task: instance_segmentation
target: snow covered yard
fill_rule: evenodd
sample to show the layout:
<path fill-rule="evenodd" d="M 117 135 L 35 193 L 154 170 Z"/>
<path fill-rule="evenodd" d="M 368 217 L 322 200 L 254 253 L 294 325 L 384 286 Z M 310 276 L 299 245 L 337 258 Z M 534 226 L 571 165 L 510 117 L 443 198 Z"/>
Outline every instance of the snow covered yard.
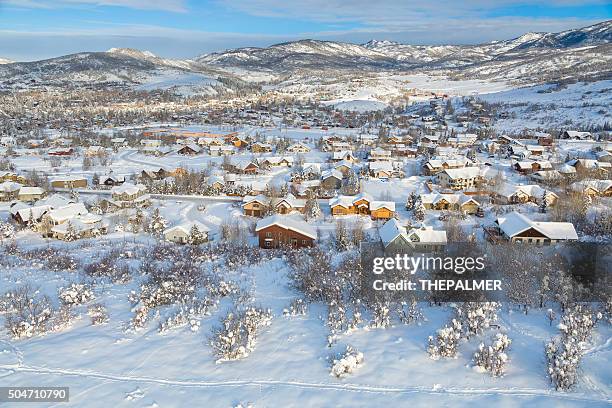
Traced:
<path fill-rule="evenodd" d="M 476 404 L 571 406 L 608 406 L 612 400 L 610 381 L 612 374 L 608 362 L 612 354 L 612 329 L 602 321 L 596 329 L 583 358 L 578 386 L 570 392 L 553 391 L 547 375 L 543 344 L 558 333 L 557 320 L 550 326 L 545 309 L 533 309 L 526 315 L 505 305 L 499 314 L 498 327 L 459 343 L 458 358 L 433 361 L 427 355 L 427 339 L 453 315 L 451 308 L 420 304 L 426 320 L 407 325 L 393 317 L 389 328 L 368 328 L 372 316 L 367 312 L 362 316 L 365 323 L 345 334 L 339 334 L 330 348 L 327 343 L 326 307 L 318 301 L 310 304 L 305 315 L 284 316 L 283 312 L 299 294 L 291 286 L 290 265 L 281 257 L 264 258 L 258 263 L 230 263 L 222 257 L 200 265 L 205 270 L 212 270 L 220 279 L 237 284 L 254 304 L 270 309 L 273 316 L 271 324 L 260 331 L 254 349 L 246 358 L 218 363 L 209 344 L 211 332 L 236 298 L 222 298 L 210 315 L 198 317 L 200 330 L 194 331 L 188 326 L 180 326 L 160 334 L 157 327 L 174 309 L 170 306 L 157 307 L 141 330 L 125 330 L 135 308 L 128 298 L 147 277 L 137 266 L 139 259 L 151 258 L 152 241 L 139 239 L 135 241 L 52 244 L 86 264 L 115 247 L 119 249 L 120 257 L 133 266 L 132 280 L 126 283 L 93 280 L 78 268 L 74 271 L 51 271 L 43 256 L 40 262 L 28 263 L 3 254 L 0 287 L 4 292 L 28 282 L 38 282 L 42 292 L 53 297 L 57 289 L 75 281 L 93 281 L 94 301 L 107 306 L 109 323 L 94 326 L 90 323 L 85 306 L 76 306 L 77 317 L 69 327 L 45 335 L 19 340 L 10 339 L 4 330 L 0 339 L 0 376 L 9 385 L 55 385 L 70 386 L 70 406 L 176 406 L 193 405 L 227 407 L 250 403 L 256 406 L 370 406 L 383 404 L 425 406 L 437 405 L 472 406 Z M 487 340 L 496 332 L 506 333 L 512 341 L 505 376 L 496 379 L 473 368 L 472 356 L 480 341 Z M 352 374 L 339 378 L 330 375 L 330 356 L 345 349 L 347 344 L 364 354 L 363 365 Z"/>

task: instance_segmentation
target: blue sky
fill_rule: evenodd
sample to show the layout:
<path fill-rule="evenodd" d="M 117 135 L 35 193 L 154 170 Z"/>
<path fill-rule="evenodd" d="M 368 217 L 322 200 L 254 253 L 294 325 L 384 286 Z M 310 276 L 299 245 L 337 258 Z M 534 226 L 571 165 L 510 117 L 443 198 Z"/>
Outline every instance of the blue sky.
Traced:
<path fill-rule="evenodd" d="M 0 0 L 0 57 L 23 61 L 46 58 L 82 51 L 103 51 L 112 47 L 130 47 L 149 50 L 161 56 L 183 58 L 223 49 L 248 46 L 262 46 L 304 38 L 336 40 L 360 43 L 373 39 L 387 39 L 413 44 L 467 44 L 512 38 L 529 31 L 557 31 L 584 26 L 612 18 L 612 2 L 596 0 L 530 0 L 522 1 L 492 0 L 440 0 L 434 1 L 393 0 L 93 0 Z"/>

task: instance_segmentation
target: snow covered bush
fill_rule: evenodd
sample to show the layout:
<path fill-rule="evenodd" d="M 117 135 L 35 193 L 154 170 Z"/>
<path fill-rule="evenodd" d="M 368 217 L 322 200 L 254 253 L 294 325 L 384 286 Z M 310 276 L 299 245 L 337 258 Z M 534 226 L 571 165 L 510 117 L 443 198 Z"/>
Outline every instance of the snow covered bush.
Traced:
<path fill-rule="evenodd" d="M 498 377 L 504 375 L 505 365 L 508 359 L 506 352 L 511 343 L 511 341 L 506 334 L 497 333 L 491 344 L 480 343 L 478 350 L 475 353 L 473 357 L 474 365 L 479 369 L 490 372 L 492 376 Z"/>
<path fill-rule="evenodd" d="M 71 285 L 65 288 L 60 288 L 58 292 L 58 296 L 61 302 L 65 305 L 79 305 L 91 301 L 94 297 L 94 295 L 91 286 L 86 284 L 72 283 Z"/>
<path fill-rule="evenodd" d="M 463 328 L 468 338 L 472 336 L 481 334 L 497 321 L 498 318 L 497 313 L 501 304 L 495 302 L 465 302 L 457 310 L 457 316 L 461 319 Z"/>
<path fill-rule="evenodd" d="M 107 323 L 109 319 L 108 313 L 106 308 L 103 304 L 97 303 L 89 306 L 88 309 L 88 314 L 90 317 L 92 326 L 99 325 Z"/>
<path fill-rule="evenodd" d="M 5 326 L 11 336 L 16 339 L 27 337 L 27 338 L 46 333 L 49 329 L 49 325 L 53 315 L 53 311 L 50 300 L 46 295 L 42 295 L 27 284 L 4 294 L 5 312 Z"/>
<path fill-rule="evenodd" d="M 255 346 L 258 330 L 263 327 L 267 326 L 271 323 L 272 317 L 270 310 L 266 310 L 250 306 L 242 311 L 231 311 L 221 320 L 221 326 L 214 328 L 210 343 L 218 362 L 240 359 L 248 356 Z"/>
<path fill-rule="evenodd" d="M 149 309 L 146 305 L 141 305 L 135 309 L 135 313 L 131 321 L 130 325 L 131 329 L 136 330 L 144 327 L 149 319 Z"/>
<path fill-rule="evenodd" d="M 546 355 L 548 363 L 548 373 L 552 383 L 557 390 L 569 390 L 577 382 L 578 376 L 578 370 L 582 356 L 586 347 L 586 343 L 589 339 L 595 323 L 592 312 L 586 307 L 582 305 L 577 305 L 573 308 L 567 310 L 558 327 L 561 333 L 561 335 L 551 340 L 545 347 Z"/>
<path fill-rule="evenodd" d="M 414 298 L 409 302 L 402 301 L 404 302 L 399 303 L 396 310 L 401 322 L 405 324 L 409 324 L 425 320 L 422 310 Z"/>
<path fill-rule="evenodd" d="M 71 325 L 73 321 L 77 318 L 77 316 L 72 309 L 72 304 L 63 304 L 56 313 L 52 316 L 50 327 L 52 331 L 59 331 L 63 330 Z"/>
<path fill-rule="evenodd" d="M 4 239 L 10 239 L 14 238 L 15 233 L 15 229 L 13 225 L 6 222 L 4 222 L 0 221 L 0 241 Z"/>
<path fill-rule="evenodd" d="M 130 270 L 127 265 L 118 263 L 117 260 L 121 258 L 121 254 L 118 250 L 113 250 L 100 259 L 89 264 L 84 267 L 84 272 L 89 276 L 93 278 L 107 278 L 116 283 L 127 283 L 131 278 Z"/>
<path fill-rule="evenodd" d="M 297 298 L 292 301 L 288 308 L 283 309 L 283 316 L 303 316 L 307 314 L 307 305 L 305 301 L 301 298 Z"/>
<path fill-rule="evenodd" d="M 390 306 L 389 302 L 385 301 L 375 301 L 372 306 L 372 312 L 373 318 L 371 322 L 370 327 L 375 328 L 386 328 L 390 326 Z"/>
<path fill-rule="evenodd" d="M 453 358 L 457 356 L 458 343 L 462 336 L 462 323 L 456 319 L 452 319 L 450 323 L 437 331 L 436 336 L 429 336 L 428 341 L 428 347 L 427 351 L 431 359 L 437 360 L 441 357 L 446 358 Z"/>
<path fill-rule="evenodd" d="M 364 358 L 363 353 L 355 349 L 350 346 L 347 346 L 346 351 L 343 353 L 335 357 L 332 361 L 330 374 L 334 376 L 339 378 L 347 375 L 352 373 L 356 370 L 362 366 Z"/>
<path fill-rule="evenodd" d="M 199 300 L 189 305 L 183 305 L 174 313 L 165 320 L 161 322 L 158 331 L 162 334 L 167 332 L 172 329 L 184 326 L 189 325 L 191 331 L 194 332 L 198 331 L 200 327 L 200 317 L 210 315 L 213 308 L 217 306 L 218 301 L 207 298 L 202 299 L 204 300 Z"/>

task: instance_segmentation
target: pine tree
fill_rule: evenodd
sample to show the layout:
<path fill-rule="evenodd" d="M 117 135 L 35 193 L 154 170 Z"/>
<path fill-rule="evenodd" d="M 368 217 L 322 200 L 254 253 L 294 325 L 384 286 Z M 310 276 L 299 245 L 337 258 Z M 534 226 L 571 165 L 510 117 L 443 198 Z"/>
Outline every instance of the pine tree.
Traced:
<path fill-rule="evenodd" d="M 197 226 L 194 224 L 191 228 L 190 233 L 188 239 L 188 243 L 192 245 L 198 245 L 202 244 L 206 242 L 206 238 L 203 233 L 199 230 Z"/>
<path fill-rule="evenodd" d="M 425 208 L 422 202 L 419 200 L 416 206 L 414 213 L 415 219 L 419 221 L 423 221 L 425 217 Z"/>
<path fill-rule="evenodd" d="M 159 208 L 156 208 L 153 213 L 147 227 L 148 232 L 156 236 L 160 237 L 167 226 L 167 221 L 162 217 L 160 213 Z"/>
<path fill-rule="evenodd" d="M 546 213 L 547 211 L 548 205 L 547 196 L 547 192 L 545 191 L 542 196 L 540 206 L 539 206 L 541 214 L 542 213 Z"/>
<path fill-rule="evenodd" d="M 321 210 L 318 202 L 315 195 L 311 192 L 305 204 L 305 218 L 308 220 L 319 218 L 321 214 Z"/>
<path fill-rule="evenodd" d="M 411 192 L 407 200 L 406 205 L 406 209 L 410 211 L 414 210 L 416 204 L 419 199 L 417 195 L 413 192 Z"/>
<path fill-rule="evenodd" d="M 67 223 L 67 227 L 65 236 L 65 240 L 68 241 L 74 241 L 78 239 L 79 237 L 77 232 L 73 225 L 69 220 Z"/>

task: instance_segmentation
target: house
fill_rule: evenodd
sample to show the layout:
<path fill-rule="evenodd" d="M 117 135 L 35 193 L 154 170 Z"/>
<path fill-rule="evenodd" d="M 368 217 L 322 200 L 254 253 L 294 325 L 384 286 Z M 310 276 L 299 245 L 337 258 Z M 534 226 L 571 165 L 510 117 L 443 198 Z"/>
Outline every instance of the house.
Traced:
<path fill-rule="evenodd" d="M 264 195 L 250 196 L 246 195 L 243 199 L 242 207 L 245 215 L 249 216 L 262 217 L 264 213 L 264 209 L 267 209 L 271 204 L 271 199 Z"/>
<path fill-rule="evenodd" d="M 304 213 L 306 200 L 296 198 L 293 194 L 289 193 L 286 197 L 282 198 L 276 198 L 272 199 L 272 205 L 275 211 L 280 214 L 288 214 L 292 212 L 296 211 L 300 213 Z"/>
<path fill-rule="evenodd" d="M 185 155 L 194 155 L 199 154 L 201 150 L 199 146 L 193 143 L 189 143 L 181 147 L 176 151 L 178 154 Z"/>
<path fill-rule="evenodd" d="M 425 209 L 442 211 L 443 210 L 448 210 L 459 211 L 465 214 L 475 214 L 480 206 L 480 203 L 471 197 L 464 194 L 448 194 L 432 193 L 430 194 L 421 194 L 420 199 Z"/>
<path fill-rule="evenodd" d="M 212 156 L 227 156 L 232 155 L 236 153 L 236 148 L 233 146 L 223 145 L 219 146 L 215 146 L 211 145 L 208 149 L 209 149 L 209 154 Z"/>
<path fill-rule="evenodd" d="M 150 180 L 148 181 L 156 180 L 160 180 L 165 178 L 169 176 L 169 171 L 163 168 L 160 167 L 152 170 L 142 170 L 140 174 L 140 178 L 143 180 Z"/>
<path fill-rule="evenodd" d="M 480 169 L 477 167 L 464 167 L 466 168 L 454 169 L 446 169 L 437 174 L 438 182 L 442 187 L 457 190 L 475 187 L 482 178 Z"/>
<path fill-rule="evenodd" d="M 449 137 L 446 142 L 449 146 L 461 148 L 466 147 L 472 146 L 476 143 L 478 138 L 476 134 L 465 133 L 467 134 L 459 134 L 454 137 Z"/>
<path fill-rule="evenodd" d="M 434 230 L 432 226 L 424 226 L 424 225 L 418 228 L 412 228 L 407 233 L 408 238 L 417 252 L 436 252 L 442 250 L 447 243 L 447 235 L 445 230 Z"/>
<path fill-rule="evenodd" d="M 536 222 L 517 212 L 512 212 L 498 218 L 495 222 L 500 235 L 505 239 L 511 242 L 520 243 L 529 243 L 549 245 L 548 244 L 565 241 L 574 241 L 578 239 L 576 231 L 572 223 L 566 222 Z"/>
<path fill-rule="evenodd" d="M 22 203 L 19 203 L 11 207 L 10 211 L 12 216 L 18 223 L 23 224 L 39 222 L 41 221 L 43 216 L 52 209 L 50 205 L 42 205 L 28 206 Z"/>
<path fill-rule="evenodd" d="M 340 171 L 333 169 L 331 170 L 327 170 L 322 173 L 321 177 L 321 181 L 320 185 L 322 189 L 329 190 L 339 189 L 342 185 L 343 175 Z"/>
<path fill-rule="evenodd" d="M 161 146 L 162 144 L 161 140 L 157 139 L 144 139 L 140 141 L 141 146 L 143 147 L 150 148 L 156 148 Z"/>
<path fill-rule="evenodd" d="M 225 181 L 222 177 L 215 175 L 213 175 L 209 177 L 207 181 L 207 185 L 211 188 L 220 190 L 224 188 L 225 186 Z"/>
<path fill-rule="evenodd" d="M 412 251 L 414 248 L 407 234 L 406 228 L 400 224 L 397 219 L 392 218 L 383 225 L 379 230 L 379 234 L 384 250 L 391 252 L 399 252 Z"/>
<path fill-rule="evenodd" d="M 0 183 L 0 201 L 9 201 L 13 200 L 17 198 L 20 190 L 23 187 L 22 184 L 10 181 L 7 181 Z"/>
<path fill-rule="evenodd" d="M 350 143 L 343 141 L 333 141 L 331 144 L 331 149 L 333 152 L 350 151 L 352 150 L 352 147 Z"/>
<path fill-rule="evenodd" d="M 22 184 L 25 184 L 27 180 L 24 176 L 19 175 L 16 173 L 8 171 L 0 171 L 0 182 L 10 181 L 15 182 Z"/>
<path fill-rule="evenodd" d="M 583 194 L 594 196 L 605 196 L 607 197 L 612 196 L 612 180 L 583 180 L 573 183 L 570 187 L 572 190 Z"/>
<path fill-rule="evenodd" d="M 537 185 L 515 185 L 507 183 L 504 183 L 496 189 L 496 191 L 491 194 L 493 201 L 498 204 L 518 204 L 530 202 L 539 204 L 544 196 L 548 205 L 554 205 L 558 199 L 558 195 Z"/>
<path fill-rule="evenodd" d="M 117 186 L 123 184 L 126 180 L 125 181 L 125 176 L 120 175 L 108 174 L 109 175 L 104 175 L 99 178 L 99 183 L 100 185 L 111 186 Z"/>
<path fill-rule="evenodd" d="M 51 225 L 58 225 L 78 216 L 82 216 L 88 214 L 88 210 L 83 203 L 73 203 L 57 208 L 53 209 L 46 213 L 44 217 Z"/>
<path fill-rule="evenodd" d="M 287 151 L 294 153 L 308 153 L 311 151 L 310 147 L 309 147 L 303 143 L 299 142 L 298 142 L 291 145 L 287 148 Z"/>
<path fill-rule="evenodd" d="M 564 176 L 557 170 L 552 170 L 538 171 L 531 174 L 529 178 L 542 184 L 553 185 L 560 183 L 564 180 Z"/>
<path fill-rule="evenodd" d="M 104 147 L 96 145 L 92 145 L 94 146 L 89 146 L 85 151 L 84 153 L 86 157 L 94 157 L 99 156 L 105 153 L 105 151 Z"/>
<path fill-rule="evenodd" d="M 586 140 L 593 139 L 592 134 L 589 132 L 577 131 L 566 130 L 561 133 L 560 136 L 561 139 L 563 139 Z"/>
<path fill-rule="evenodd" d="M 126 182 L 121 185 L 115 186 L 111 189 L 111 199 L 106 201 L 119 208 L 129 208 L 146 206 L 150 204 L 150 195 L 147 194 L 146 187 L 142 184 L 134 184 Z"/>
<path fill-rule="evenodd" d="M 392 159 L 391 156 L 391 151 L 385 150 L 380 148 L 376 148 L 376 149 L 371 150 L 368 156 L 368 161 L 388 161 Z"/>
<path fill-rule="evenodd" d="M 370 176 L 378 178 L 384 180 L 391 178 L 393 176 L 394 172 L 393 164 L 391 162 L 382 161 L 378 162 L 372 162 L 368 163 L 368 165 Z"/>
<path fill-rule="evenodd" d="M 387 201 L 372 201 L 369 207 L 370 215 L 373 220 L 389 220 L 395 216 L 395 202 Z"/>
<path fill-rule="evenodd" d="M 331 213 L 335 216 L 340 215 L 348 215 L 353 214 L 366 215 L 370 215 L 370 203 L 374 200 L 366 193 L 361 193 L 355 196 L 338 196 L 329 200 L 329 205 L 331 209 Z"/>
<path fill-rule="evenodd" d="M 280 166 L 289 167 L 293 166 L 294 161 L 293 157 L 289 156 L 273 156 L 267 157 L 259 160 L 260 166 L 273 167 L 278 167 Z"/>
<path fill-rule="evenodd" d="M 89 213 L 83 216 L 79 216 L 72 218 L 61 224 L 53 226 L 50 231 L 51 236 L 57 239 L 66 240 L 70 238 L 69 230 L 70 232 L 70 228 L 77 238 L 85 238 L 97 236 L 106 233 L 108 227 L 104 223 L 101 216 Z"/>
<path fill-rule="evenodd" d="M 231 165 L 236 173 L 243 174 L 256 174 L 259 169 L 259 165 L 254 161 L 246 159 L 240 159 L 236 160 L 232 160 Z"/>
<path fill-rule="evenodd" d="M 259 246 L 262 248 L 278 248 L 284 246 L 288 246 L 295 248 L 312 247 L 317 237 L 316 231 L 307 223 L 299 219 L 283 215 L 276 214 L 260 220 L 257 224 L 255 229 L 259 238 Z"/>
<path fill-rule="evenodd" d="M 46 194 L 45 190 L 39 187 L 30 187 L 24 186 L 20 188 L 18 195 L 18 199 L 21 201 L 25 201 L 30 202 L 38 200 L 44 197 Z"/>
<path fill-rule="evenodd" d="M 352 170 L 354 166 L 353 163 L 346 161 L 342 161 L 334 165 L 334 169 L 341 172 L 344 177 L 348 176 L 349 174 Z"/>
<path fill-rule="evenodd" d="M 535 172 L 549 169 L 553 169 L 552 164 L 548 161 L 519 161 L 514 164 L 513 167 L 516 171 L 522 174 L 530 174 Z"/>
<path fill-rule="evenodd" d="M 349 150 L 346 150 L 342 151 L 334 151 L 332 154 L 331 160 L 334 162 L 341 162 L 343 161 L 353 163 L 357 162 L 357 160 L 353 153 Z"/>
<path fill-rule="evenodd" d="M 182 244 L 188 243 L 189 237 L 194 226 L 204 237 L 204 241 L 208 241 L 208 235 L 210 230 L 207 226 L 200 222 L 196 220 L 193 221 L 189 221 L 184 223 L 167 229 L 163 231 L 163 235 L 165 240 L 171 242 Z"/>
<path fill-rule="evenodd" d="M 272 151 L 272 147 L 271 145 L 266 143 L 256 142 L 251 145 L 251 151 L 254 153 L 267 153 Z"/>
<path fill-rule="evenodd" d="M 229 140 L 232 145 L 237 148 L 242 149 L 247 148 L 248 144 L 247 140 L 237 135 L 233 135 Z"/>
<path fill-rule="evenodd" d="M 63 188 L 67 189 L 80 188 L 87 188 L 88 184 L 87 179 L 83 177 L 71 176 L 65 176 L 67 177 L 53 178 L 50 182 L 52 188 Z"/>
<path fill-rule="evenodd" d="M 461 158 L 459 159 L 431 159 L 426 162 L 423 166 L 423 171 L 425 175 L 435 175 L 442 171 L 446 169 L 457 169 L 466 167 L 473 166 L 474 163 L 470 160 L 466 158 Z"/>
<path fill-rule="evenodd" d="M 49 156 L 69 156 L 73 154 L 73 149 L 69 147 L 60 147 L 56 148 L 53 148 L 48 150 L 48 152 L 47 152 Z"/>

